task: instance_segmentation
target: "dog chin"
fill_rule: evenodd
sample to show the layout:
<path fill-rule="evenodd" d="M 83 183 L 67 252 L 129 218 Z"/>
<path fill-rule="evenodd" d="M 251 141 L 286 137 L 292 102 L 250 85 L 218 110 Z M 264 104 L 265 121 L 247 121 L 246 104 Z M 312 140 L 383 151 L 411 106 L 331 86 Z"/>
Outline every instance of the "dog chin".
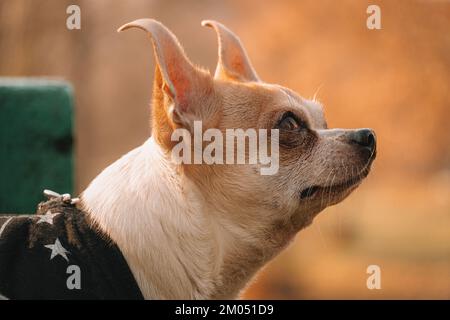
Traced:
<path fill-rule="evenodd" d="M 360 179 L 360 180 L 352 184 L 341 186 L 336 187 L 335 189 L 330 192 L 332 192 L 331 201 L 327 204 L 328 206 L 337 204 L 344 200 L 346 198 L 362 183 L 363 179 Z"/>
<path fill-rule="evenodd" d="M 314 218 L 327 207 L 340 203 L 352 193 L 362 182 L 363 178 L 358 179 L 360 180 L 348 181 L 346 183 L 330 185 L 331 186 L 316 187 L 314 194 L 309 196 L 308 198 L 302 199 L 299 206 L 299 210 L 292 220 L 298 230 L 302 229 L 311 224 Z M 301 191 L 306 193 L 309 191 Z"/>
<path fill-rule="evenodd" d="M 336 204 L 340 202 L 346 198 L 353 191 L 360 185 L 369 172 L 369 168 L 367 168 L 357 175 L 356 175 L 341 182 L 323 186 L 319 185 L 314 185 L 310 187 L 304 189 L 299 193 L 300 201 L 306 201 L 311 203 L 315 203 L 323 209 L 327 206 Z"/>

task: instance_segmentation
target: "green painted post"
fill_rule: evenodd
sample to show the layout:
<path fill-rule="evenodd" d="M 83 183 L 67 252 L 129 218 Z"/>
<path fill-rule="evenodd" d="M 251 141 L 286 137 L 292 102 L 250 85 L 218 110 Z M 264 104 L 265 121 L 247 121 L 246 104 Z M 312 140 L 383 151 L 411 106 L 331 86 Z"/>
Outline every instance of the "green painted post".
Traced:
<path fill-rule="evenodd" d="M 73 139 L 72 131 L 73 125 L 73 94 L 71 86 L 63 81 L 39 79 L 15 78 L 0 78 L 0 213 L 34 213 L 37 203 L 43 200 L 42 189 L 48 189 L 61 193 L 73 193 L 74 180 Z"/>

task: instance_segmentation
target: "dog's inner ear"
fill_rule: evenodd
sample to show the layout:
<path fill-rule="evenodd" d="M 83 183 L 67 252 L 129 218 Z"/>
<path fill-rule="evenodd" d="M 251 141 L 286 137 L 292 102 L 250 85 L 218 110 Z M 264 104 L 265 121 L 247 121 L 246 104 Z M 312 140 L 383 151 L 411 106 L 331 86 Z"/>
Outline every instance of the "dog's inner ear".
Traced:
<path fill-rule="evenodd" d="M 166 103 L 159 103 L 164 105 L 170 109 L 164 111 L 173 123 L 172 124 L 183 126 L 190 126 L 195 118 L 201 118 L 201 111 L 198 104 L 198 93 L 203 93 L 207 91 L 210 76 L 201 70 L 193 66 L 185 54 L 176 37 L 166 27 L 156 20 L 150 19 L 139 19 L 122 26 L 118 31 L 122 31 L 132 27 L 136 27 L 149 32 L 152 41 L 156 59 L 155 87 L 161 92 L 154 92 L 154 95 L 160 96 Z M 158 116 L 162 116 L 161 110 L 153 110 Z M 154 105 L 155 109 L 159 107 Z"/>
<path fill-rule="evenodd" d="M 251 64 L 246 52 L 238 37 L 225 26 L 218 22 L 210 20 L 204 20 L 201 25 L 211 27 L 216 31 L 218 38 L 218 54 L 219 58 L 215 73 L 215 78 L 218 79 L 241 81 L 245 82 L 252 81 L 259 81 L 259 79 Z"/>

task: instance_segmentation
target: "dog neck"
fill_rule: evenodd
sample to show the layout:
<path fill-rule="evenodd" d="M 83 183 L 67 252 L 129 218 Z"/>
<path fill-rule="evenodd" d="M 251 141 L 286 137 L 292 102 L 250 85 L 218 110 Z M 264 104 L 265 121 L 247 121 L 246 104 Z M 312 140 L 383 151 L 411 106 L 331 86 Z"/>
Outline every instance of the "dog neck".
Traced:
<path fill-rule="evenodd" d="M 238 231 L 225 227 L 228 221 L 220 221 L 202 199 L 201 194 L 192 183 L 179 173 L 180 169 L 171 163 L 169 158 L 151 137 L 142 145 L 127 154 L 104 170 L 81 195 L 84 209 L 89 212 L 98 226 L 115 241 L 128 263 L 143 294 L 146 299 L 191 299 L 234 298 L 261 264 L 261 252 L 251 244 L 242 243 L 242 230 Z"/>

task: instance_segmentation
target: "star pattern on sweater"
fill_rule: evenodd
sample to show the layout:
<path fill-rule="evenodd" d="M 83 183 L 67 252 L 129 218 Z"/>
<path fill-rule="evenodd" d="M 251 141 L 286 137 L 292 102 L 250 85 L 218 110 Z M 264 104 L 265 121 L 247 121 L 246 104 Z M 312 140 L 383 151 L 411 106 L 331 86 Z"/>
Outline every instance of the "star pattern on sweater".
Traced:
<path fill-rule="evenodd" d="M 49 209 L 44 215 L 40 215 L 39 217 L 39 221 L 38 219 L 37 224 L 42 223 L 47 223 L 53 225 L 53 218 L 62 213 L 58 212 L 52 213 Z"/>
<path fill-rule="evenodd" d="M 61 255 L 68 263 L 69 261 L 69 260 L 66 254 L 70 254 L 70 252 L 63 247 L 60 242 L 58 238 L 57 238 L 54 243 L 54 244 L 45 245 L 45 247 L 53 251 L 51 253 L 50 260 L 51 260 L 56 256 Z"/>

